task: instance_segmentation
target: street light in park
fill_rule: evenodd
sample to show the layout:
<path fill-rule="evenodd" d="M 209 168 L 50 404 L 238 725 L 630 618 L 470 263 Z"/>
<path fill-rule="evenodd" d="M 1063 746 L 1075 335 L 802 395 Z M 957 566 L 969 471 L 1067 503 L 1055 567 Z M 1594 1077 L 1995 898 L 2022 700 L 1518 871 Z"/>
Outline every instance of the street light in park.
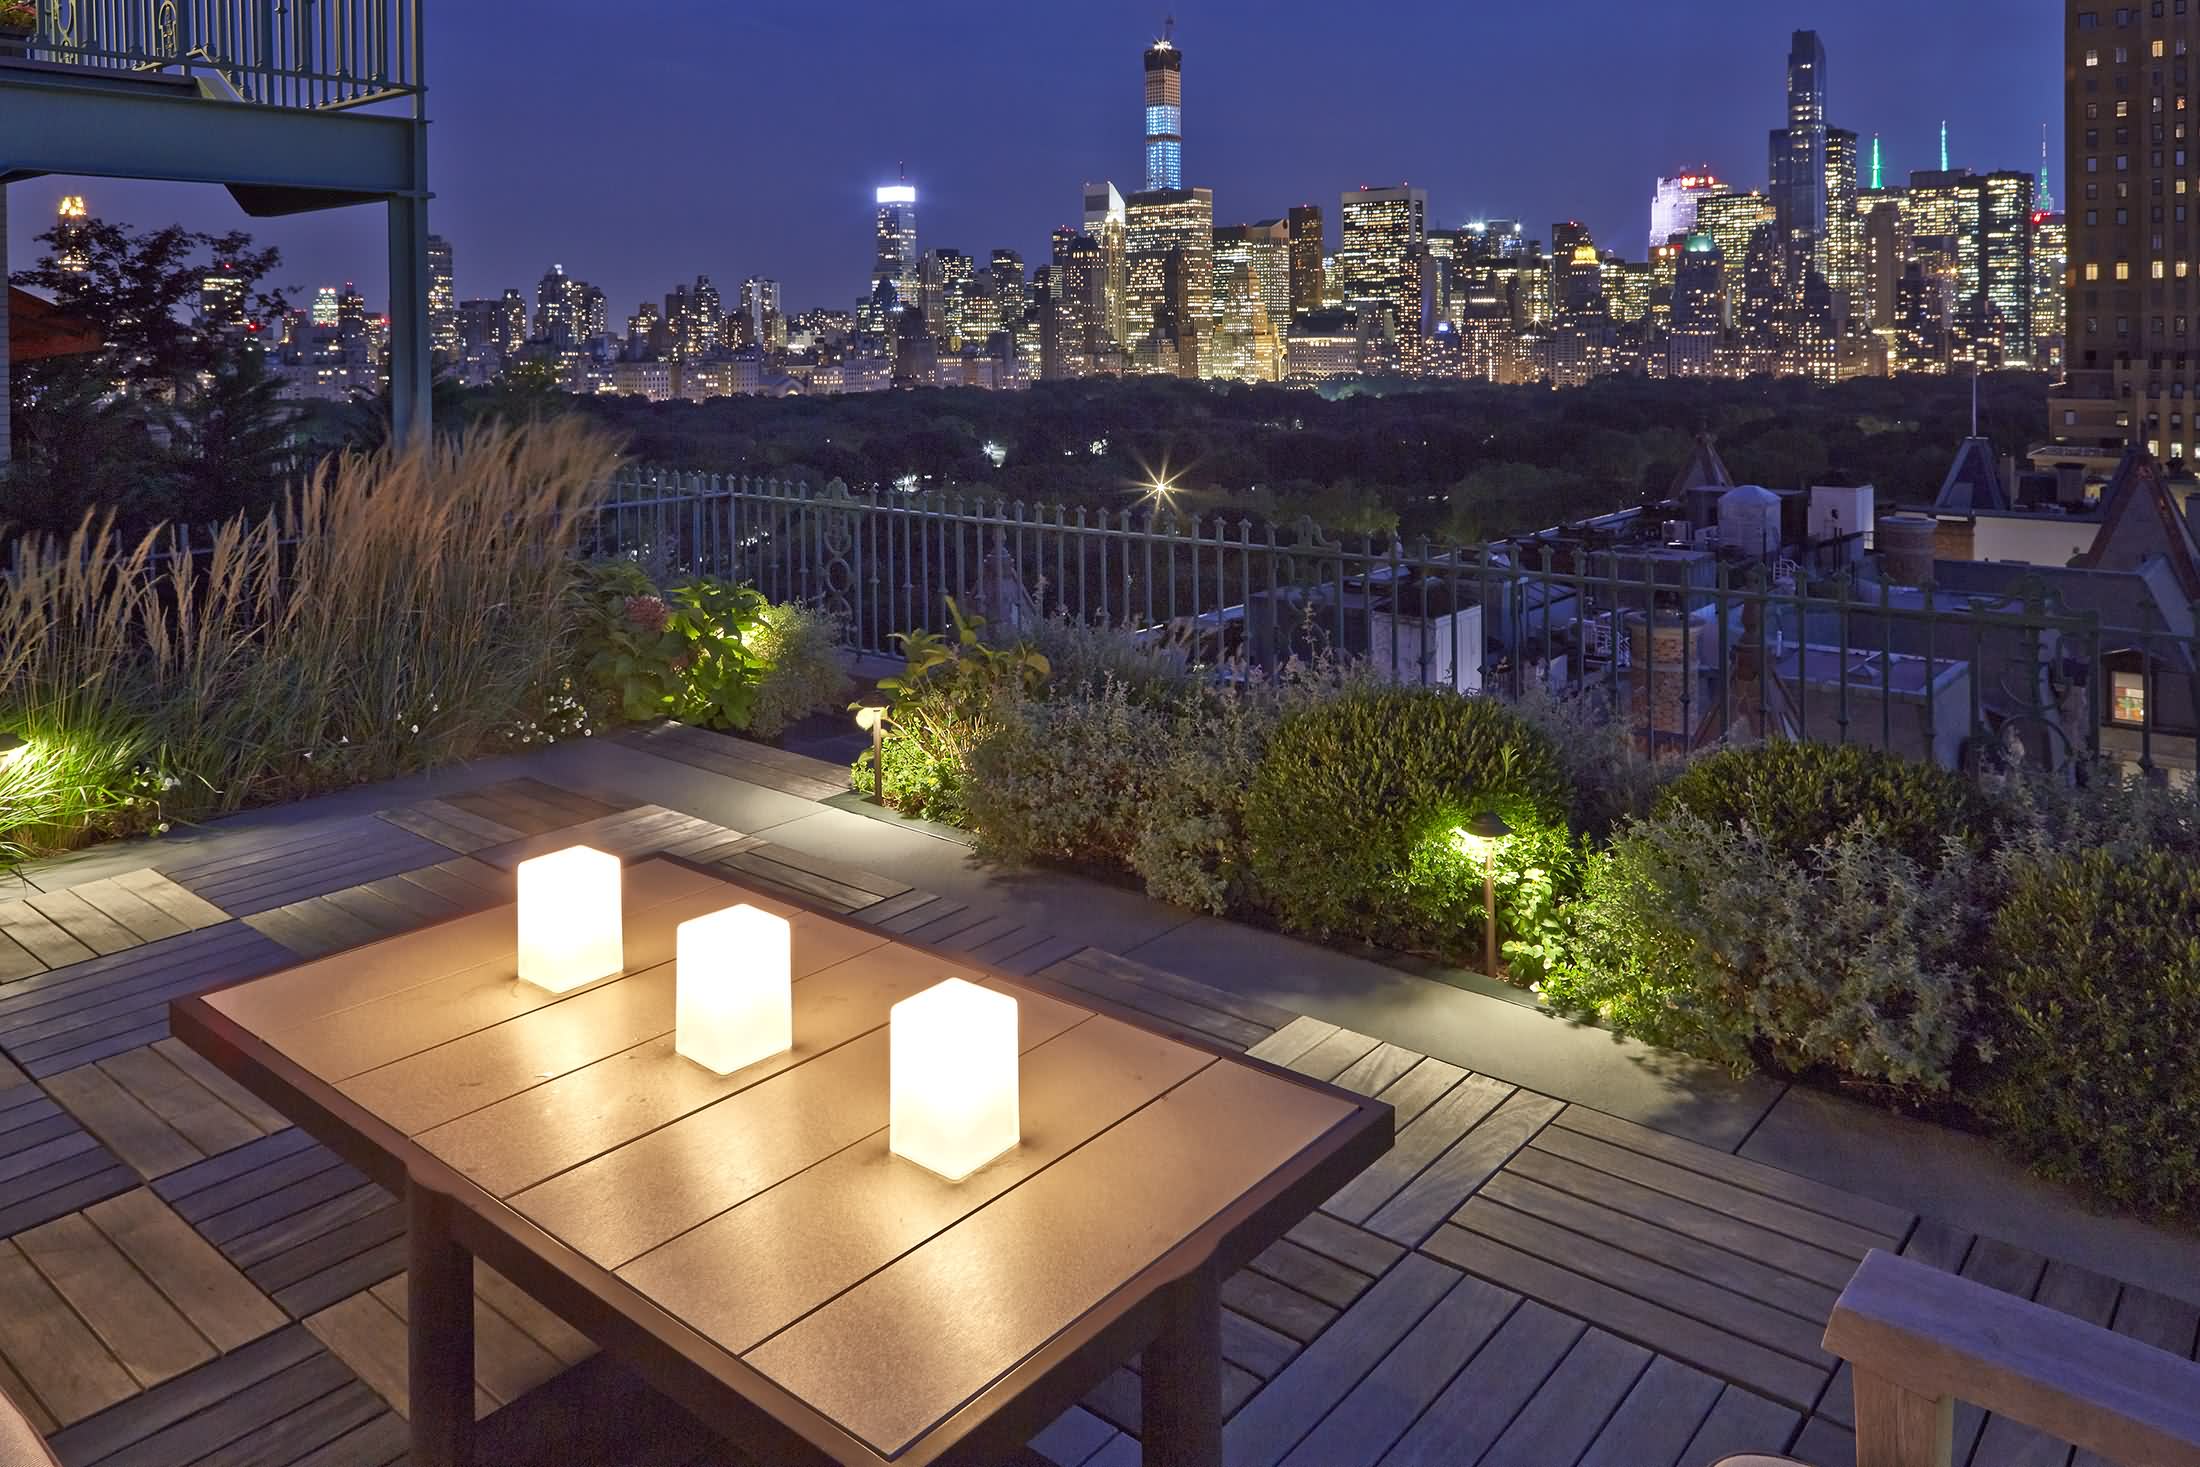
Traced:
<path fill-rule="evenodd" d="M 1484 869 L 1485 905 L 1485 973 L 1492 978 L 1498 977 L 1498 943 L 1494 875 L 1496 854 L 1503 841 L 1514 832 L 1495 810 L 1486 810 L 1455 831 L 1455 842 L 1464 854 L 1482 859 Z"/>

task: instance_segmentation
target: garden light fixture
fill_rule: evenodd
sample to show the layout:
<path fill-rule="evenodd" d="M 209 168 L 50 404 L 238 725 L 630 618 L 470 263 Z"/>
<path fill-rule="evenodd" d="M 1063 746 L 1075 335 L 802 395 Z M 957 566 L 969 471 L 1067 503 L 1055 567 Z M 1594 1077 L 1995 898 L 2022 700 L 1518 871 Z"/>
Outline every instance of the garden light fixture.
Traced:
<path fill-rule="evenodd" d="M 890 1151 L 951 1181 L 960 1181 L 1020 1142 L 1019 1007 L 1014 997 L 956 978 L 950 978 L 892 1006 L 890 1013 Z"/>
<path fill-rule="evenodd" d="M 1465 826 L 1455 830 L 1455 840 L 1460 850 L 1469 857 L 1480 856 L 1484 865 L 1485 907 L 1485 975 L 1498 978 L 1498 957 L 1497 921 L 1494 882 L 1495 858 L 1499 847 L 1514 831 L 1494 809 L 1477 815 Z"/>
<path fill-rule="evenodd" d="M 619 857 L 585 846 L 577 846 L 522 862 L 517 866 L 518 978 L 556 994 L 623 972 L 622 877 Z"/>
<path fill-rule="evenodd" d="M 676 1053 L 723 1076 L 791 1049 L 791 924 L 784 918 L 744 903 L 679 923 L 676 930 Z"/>

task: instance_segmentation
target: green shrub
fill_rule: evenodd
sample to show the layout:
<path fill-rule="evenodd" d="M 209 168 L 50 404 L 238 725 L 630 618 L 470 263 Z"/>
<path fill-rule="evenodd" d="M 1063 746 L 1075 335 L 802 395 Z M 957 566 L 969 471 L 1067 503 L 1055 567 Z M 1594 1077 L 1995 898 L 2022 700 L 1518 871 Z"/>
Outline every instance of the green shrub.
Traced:
<path fill-rule="evenodd" d="M 747 642 L 761 665 L 746 729 L 753 738 L 776 740 L 788 727 L 814 714 L 844 710 L 850 685 L 840 649 L 840 629 L 833 618 L 817 610 L 792 603 L 765 605 Z"/>
<path fill-rule="evenodd" d="M 1974 1035 L 1973 981 L 1967 965 L 1984 923 L 1974 899 L 1983 886 L 1979 861 L 1954 842 L 1932 870 L 1918 863 L 1877 829 L 1860 823 L 1819 843 L 1801 864 L 1757 828 L 1717 824 L 1685 811 L 1621 827 L 1607 850 L 1592 859 L 1584 894 L 1565 913 L 1571 939 L 1542 996 L 1559 1011 L 1599 1019 L 1623 1032 L 1745 1071 L 1760 1067 L 1795 1073 L 1828 1068 L 1844 1078 L 1916 1092 L 1944 1092 Z"/>
<path fill-rule="evenodd" d="M 1481 863 L 1461 851 L 1455 833 L 1477 814 L 1493 808 L 1521 833 L 1564 829 L 1571 795 L 1551 742 L 1503 704 L 1432 689 L 1350 689 L 1286 719 L 1271 741 L 1253 782 L 1245 817 L 1254 874 L 1265 902 L 1283 924 L 1318 937 L 1340 936 L 1464 958 L 1476 956 L 1482 924 Z"/>
<path fill-rule="evenodd" d="M 756 590 L 705 576 L 660 592 L 638 565 L 624 559 L 583 566 L 573 594 L 578 680 L 604 715 L 635 722 L 671 717 L 708 728 L 747 729 L 764 663 L 750 644 L 761 627 L 766 601 Z"/>
<path fill-rule="evenodd" d="M 981 855 L 1017 864 L 1045 858 L 1129 870 L 1142 819 L 1166 753 L 1170 719 L 1132 700 L 1127 687 L 1109 678 L 1098 687 L 1047 701 L 1014 699 L 971 753 L 965 804 Z"/>
<path fill-rule="evenodd" d="M 2038 865 L 2020 876 L 1994 921 L 1992 978 L 1984 994 L 1994 1057 L 1977 1093 L 1977 1111 L 2005 1143 L 2051 1178 L 2084 1183 L 2114 1203 L 2167 1215 L 2200 1216 L 2200 920 L 2200 876 L 2188 860 L 2161 851 L 2133 857 L 2096 849 Z"/>
<path fill-rule="evenodd" d="M 1046 658 L 1026 645 L 996 648 L 986 644 L 984 619 L 964 614 L 951 597 L 947 600 L 952 632 L 944 637 L 926 630 L 896 634 L 905 653 L 905 671 L 878 684 L 891 700 L 885 718 L 885 795 L 891 807 L 945 823 L 964 824 L 968 818 L 963 799 L 971 754 L 994 730 L 1011 702 L 1036 692 L 1050 671 Z M 868 795 L 874 787 L 873 754 L 867 749 L 852 765 L 851 787 Z"/>
<path fill-rule="evenodd" d="M 1895 846 L 1923 867 L 1937 866 L 1945 851 L 1944 838 L 1951 835 L 1977 850 L 1990 840 L 1996 823 L 1994 805 L 1985 793 L 1963 775 L 1868 747 L 1779 740 L 1759 745 L 1721 751 L 1700 759 L 1666 787 L 1655 808 L 1658 815 L 1687 811 L 1715 825 L 1752 828 L 1790 861 L 1808 865 L 1816 847 L 1860 821 L 1883 833 Z"/>
<path fill-rule="evenodd" d="M 1624 720 L 1611 716 L 1603 689 L 1594 686 L 1566 694 L 1554 694 L 1532 683 L 1510 706 L 1551 741 L 1573 790 L 1573 824 L 1586 834 L 1602 837 L 1623 819 L 1648 816 L 1664 782 L 1678 771 L 1673 762 L 1654 759 L 1638 747 Z"/>

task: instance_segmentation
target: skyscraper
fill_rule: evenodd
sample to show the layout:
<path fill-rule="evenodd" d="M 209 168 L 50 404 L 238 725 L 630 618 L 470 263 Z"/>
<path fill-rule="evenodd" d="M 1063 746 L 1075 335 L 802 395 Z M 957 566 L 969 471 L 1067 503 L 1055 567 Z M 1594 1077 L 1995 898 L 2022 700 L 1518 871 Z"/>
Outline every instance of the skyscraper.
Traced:
<path fill-rule="evenodd" d="M 918 303 L 920 288 L 916 214 L 917 190 L 904 179 L 876 190 L 876 248 L 872 282 L 874 295 L 881 284 L 891 286 L 897 304 L 912 306 Z"/>
<path fill-rule="evenodd" d="M 1321 310 L 1324 296 L 1324 227 L 1322 213 L 1318 205 L 1306 204 L 1292 207 L 1287 216 L 1290 257 L 1290 300 L 1292 313 Z M 1288 322 L 1287 317 L 1277 323 L 1279 331 L 1287 329 Z"/>
<path fill-rule="evenodd" d="M 1272 324 L 1279 338 L 1287 328 L 1294 308 L 1292 293 L 1292 242 L 1286 220 L 1274 219 L 1247 225 L 1220 226 L 1213 231 L 1218 302 L 1222 299 L 1224 279 L 1240 266 L 1246 271 L 1245 286 L 1258 297 L 1265 319 Z M 1249 308 L 1241 308 L 1241 314 L 1249 315 Z M 1218 304 L 1218 316 L 1224 313 Z"/>
<path fill-rule="evenodd" d="M 1825 222 L 1816 264 L 1833 295 L 1836 311 L 1845 320 L 1862 316 L 1867 310 L 1862 219 L 1857 207 L 1860 156 L 1858 134 L 1844 128 L 1826 128 L 1824 182 Z"/>
<path fill-rule="evenodd" d="M 1670 243 L 1676 236 L 1683 237 L 1695 230 L 1699 203 L 1703 198 L 1731 192 L 1728 186 L 1706 171 L 1659 178 L 1653 192 L 1649 246 L 1653 251 Z"/>
<path fill-rule="evenodd" d="M 1131 196 L 1126 207 L 1126 347 L 1140 370 L 1196 376 L 1202 345 L 1214 326 L 1213 203 L 1210 189 L 1144 191 Z"/>
<path fill-rule="evenodd" d="M 433 353 L 447 361 L 457 361 L 462 351 L 455 287 L 453 252 L 449 241 L 440 235 L 429 235 L 426 242 L 428 273 L 427 303 L 430 340 Z"/>
<path fill-rule="evenodd" d="M 1341 198 L 1341 243 L 1336 258 L 1342 276 L 1341 289 L 1346 306 L 1364 311 L 1387 305 L 1398 337 L 1417 335 L 1421 328 L 1421 273 L 1426 235 L 1427 191 L 1403 186 L 1345 192 Z"/>
<path fill-rule="evenodd" d="M 2034 351 L 2032 229 L 2036 181 L 2030 173 L 2005 170 L 1986 175 L 1979 182 L 1981 197 L 1980 289 L 1990 329 L 1998 335 L 2000 365 L 2014 367 L 2030 365 Z"/>
<path fill-rule="evenodd" d="M 1108 345 L 1118 350 L 1128 347 L 1127 310 L 1128 265 L 1127 254 L 1127 204 L 1111 181 L 1084 185 L 1084 233 L 1094 240 L 1100 252 L 1102 319 Z"/>
<path fill-rule="evenodd" d="M 776 348 L 785 345 L 785 331 L 779 282 L 774 279 L 751 276 L 742 281 L 739 298 L 740 315 L 746 320 L 745 335 L 749 342 L 768 348 Z"/>
<path fill-rule="evenodd" d="M 1182 189 L 1182 52 L 1173 44 L 1173 21 L 1162 36 L 1144 54 L 1144 119 L 1147 192 Z"/>
<path fill-rule="evenodd" d="M 1770 134 L 1769 161 L 1770 192 L 1782 247 L 1791 263 L 1802 260 L 1816 265 L 1819 247 L 1825 236 L 1828 217 L 1827 195 L 1826 52 L 1815 31 L 1794 31 L 1787 66 L 1787 123 Z"/>

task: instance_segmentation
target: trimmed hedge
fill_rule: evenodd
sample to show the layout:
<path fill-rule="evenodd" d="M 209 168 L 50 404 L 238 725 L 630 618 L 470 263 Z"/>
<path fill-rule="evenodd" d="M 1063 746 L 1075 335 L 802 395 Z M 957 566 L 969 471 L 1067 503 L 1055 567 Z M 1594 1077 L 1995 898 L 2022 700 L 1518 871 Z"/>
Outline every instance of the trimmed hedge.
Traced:
<path fill-rule="evenodd" d="M 1928 870 L 1938 869 L 1945 855 L 1945 838 L 1952 836 L 1977 849 L 1990 842 L 1998 822 L 1993 804 L 1970 779 L 1958 773 L 1868 747 L 1781 741 L 1722 751 L 1700 759 L 1666 787 L 1655 808 L 1658 815 L 1684 811 L 1718 826 L 1749 827 L 1797 864 L 1808 864 L 1816 847 L 1860 821 Z"/>
<path fill-rule="evenodd" d="M 1526 848 L 1563 837 L 1572 793 L 1551 740 L 1509 708 L 1490 698 L 1465 699 L 1438 689 L 1357 689 L 1293 715 L 1277 730 L 1255 776 L 1245 813 L 1253 877 L 1260 898 L 1283 925 L 1320 937 L 1343 937 L 1467 958 L 1477 954 L 1482 923 L 1481 867 L 1457 851 L 1452 832 L 1493 807 L 1526 839 L 1511 844 Z"/>
<path fill-rule="evenodd" d="M 2200 877 L 2188 862 L 2159 851 L 2135 857 L 2095 850 L 2048 862 L 2022 874 L 1996 917 L 1986 1005 L 1995 1058 L 1976 1095 L 1979 1114 L 2002 1140 L 2049 1177 L 2082 1184 L 2115 1203 L 2159 1214 L 2200 1216 Z"/>

